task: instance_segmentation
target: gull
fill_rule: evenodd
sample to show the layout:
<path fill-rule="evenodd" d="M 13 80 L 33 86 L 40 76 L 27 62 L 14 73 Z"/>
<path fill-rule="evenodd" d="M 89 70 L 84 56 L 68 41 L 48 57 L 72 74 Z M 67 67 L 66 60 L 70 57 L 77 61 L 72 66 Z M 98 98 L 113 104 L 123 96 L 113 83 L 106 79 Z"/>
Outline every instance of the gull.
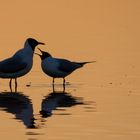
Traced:
<path fill-rule="evenodd" d="M 44 73 L 53 78 L 53 85 L 54 87 L 54 82 L 55 78 L 63 78 L 63 87 L 65 84 L 65 77 L 69 75 L 77 69 L 83 67 L 85 64 L 95 62 L 97 61 L 83 62 L 73 62 L 69 60 L 60 58 L 55 58 L 50 54 L 48 52 L 42 51 L 42 50 L 38 48 L 40 50 L 41 54 L 41 55 L 37 53 L 34 53 L 40 56 L 41 60 L 41 66 Z"/>
<path fill-rule="evenodd" d="M 17 89 L 17 78 L 23 76 L 28 73 L 31 69 L 33 64 L 33 57 L 34 51 L 36 46 L 40 44 L 41 45 L 45 45 L 44 43 L 40 42 L 39 42 L 36 40 L 32 38 L 29 38 L 25 41 L 24 48 L 21 49 L 16 52 L 13 56 L 2 61 L 0 61 L 0 78 L 6 78 L 10 79 L 9 85 L 10 87 L 11 93 L 12 91 L 12 79 L 15 79 L 15 92 Z"/>

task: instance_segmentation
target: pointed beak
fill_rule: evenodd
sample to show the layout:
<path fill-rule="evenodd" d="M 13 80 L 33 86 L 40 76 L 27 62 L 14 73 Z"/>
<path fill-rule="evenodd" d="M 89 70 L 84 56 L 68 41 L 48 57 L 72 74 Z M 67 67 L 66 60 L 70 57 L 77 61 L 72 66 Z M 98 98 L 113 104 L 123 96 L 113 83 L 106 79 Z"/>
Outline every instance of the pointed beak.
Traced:
<path fill-rule="evenodd" d="M 45 45 L 45 43 L 39 42 L 38 43 L 38 44 L 43 45 Z"/>
<path fill-rule="evenodd" d="M 37 49 L 39 49 L 42 54 L 44 52 L 39 48 Z"/>

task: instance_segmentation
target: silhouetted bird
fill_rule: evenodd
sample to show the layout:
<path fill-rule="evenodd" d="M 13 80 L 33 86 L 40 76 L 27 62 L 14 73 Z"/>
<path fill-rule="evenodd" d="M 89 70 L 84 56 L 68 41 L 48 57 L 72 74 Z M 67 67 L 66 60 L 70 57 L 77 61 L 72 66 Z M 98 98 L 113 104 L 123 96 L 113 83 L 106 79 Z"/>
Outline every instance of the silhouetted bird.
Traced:
<path fill-rule="evenodd" d="M 33 62 L 33 54 L 36 46 L 40 44 L 43 45 L 45 44 L 41 42 L 39 42 L 36 40 L 32 38 L 28 38 L 25 43 L 24 46 L 24 48 L 19 50 L 11 57 L 4 60 L 0 62 L 0 78 L 10 78 L 9 87 L 10 85 L 11 92 L 12 90 L 11 83 L 13 78 L 14 80 L 15 78 L 15 92 L 17 89 L 17 78 L 23 76 L 29 72 L 31 70 Z"/>
<path fill-rule="evenodd" d="M 83 67 L 85 64 L 95 62 L 97 61 L 87 62 L 74 62 L 64 59 L 51 57 L 53 56 L 47 52 L 43 51 L 42 50 L 38 48 L 41 52 L 42 53 L 41 55 L 37 53 L 34 53 L 40 56 L 41 60 L 42 60 L 41 65 L 43 72 L 49 76 L 53 77 L 53 85 L 54 83 L 54 79 L 57 78 L 63 78 L 63 85 L 65 85 L 65 77 L 67 76 L 77 69 Z"/>

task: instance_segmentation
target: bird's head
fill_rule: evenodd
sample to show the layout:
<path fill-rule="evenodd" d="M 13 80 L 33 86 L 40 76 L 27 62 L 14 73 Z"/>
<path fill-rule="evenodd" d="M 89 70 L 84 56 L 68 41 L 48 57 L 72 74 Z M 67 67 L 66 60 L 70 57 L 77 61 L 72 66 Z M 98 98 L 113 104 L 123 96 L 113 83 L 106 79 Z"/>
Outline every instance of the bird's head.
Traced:
<path fill-rule="evenodd" d="M 38 49 L 40 50 L 41 54 L 35 53 L 36 55 L 40 56 L 41 60 L 42 60 L 48 57 L 52 57 L 50 56 L 52 55 L 47 52 L 43 51 L 39 48 Z"/>
<path fill-rule="evenodd" d="M 26 41 L 30 46 L 33 50 L 34 51 L 36 46 L 39 45 L 45 45 L 45 43 L 40 42 L 32 38 L 28 38 Z"/>

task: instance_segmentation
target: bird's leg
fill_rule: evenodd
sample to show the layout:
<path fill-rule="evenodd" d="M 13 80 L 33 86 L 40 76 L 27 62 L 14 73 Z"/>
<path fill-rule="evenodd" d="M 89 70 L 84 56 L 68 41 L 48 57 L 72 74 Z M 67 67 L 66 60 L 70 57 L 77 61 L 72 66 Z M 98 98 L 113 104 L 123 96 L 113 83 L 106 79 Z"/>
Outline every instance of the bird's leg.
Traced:
<path fill-rule="evenodd" d="M 9 82 L 10 91 L 12 92 L 12 77 Z"/>
<path fill-rule="evenodd" d="M 53 77 L 53 84 L 52 82 L 53 89 L 53 93 L 55 91 L 54 84 L 55 77 L 54 79 Z"/>
<path fill-rule="evenodd" d="M 63 78 L 63 92 L 65 92 L 65 82 L 66 82 L 65 78 Z"/>
<path fill-rule="evenodd" d="M 63 87 L 65 84 L 65 78 L 63 78 Z"/>
<path fill-rule="evenodd" d="M 65 91 L 65 84 L 63 84 L 63 94 Z"/>
<path fill-rule="evenodd" d="M 65 92 L 65 78 L 63 78 L 63 92 Z"/>
<path fill-rule="evenodd" d="M 55 88 L 53 83 L 52 87 L 53 85 L 53 92 L 55 92 Z"/>
<path fill-rule="evenodd" d="M 15 78 L 15 92 L 17 92 L 17 78 Z"/>
<path fill-rule="evenodd" d="M 53 80 L 53 84 L 54 86 L 55 79 L 54 77 Z"/>

